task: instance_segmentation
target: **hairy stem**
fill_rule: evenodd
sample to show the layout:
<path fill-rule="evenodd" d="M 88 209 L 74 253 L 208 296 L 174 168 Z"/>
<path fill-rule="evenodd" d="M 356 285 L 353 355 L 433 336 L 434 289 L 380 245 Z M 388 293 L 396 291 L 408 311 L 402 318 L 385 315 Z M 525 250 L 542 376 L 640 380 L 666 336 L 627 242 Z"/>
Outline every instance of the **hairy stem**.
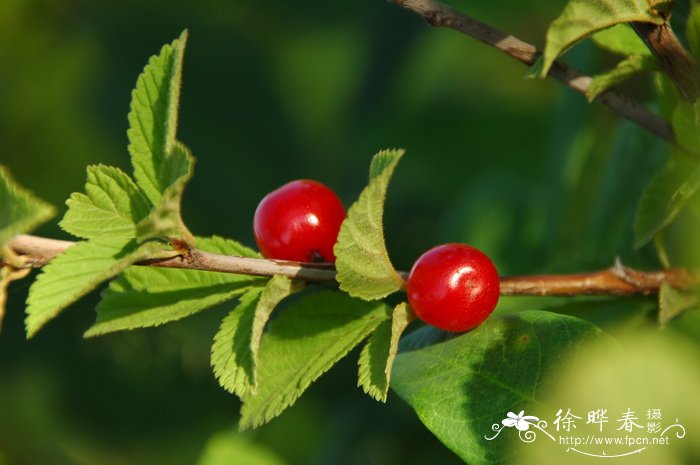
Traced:
<path fill-rule="evenodd" d="M 422 16 L 434 27 L 445 27 L 456 30 L 500 50 L 515 59 L 529 66 L 533 66 L 542 53 L 534 46 L 513 36 L 500 31 L 437 0 L 389 0 Z M 613 90 L 608 90 L 594 100 L 603 104 L 661 138 L 673 144 L 677 143 L 672 128 L 664 119 L 654 114 L 637 102 Z M 577 92 L 586 95 L 592 78 L 570 67 L 561 61 L 556 60 L 547 75 L 558 80 Z"/>
<path fill-rule="evenodd" d="M 674 269 L 644 272 L 626 268 L 618 260 L 612 268 L 587 273 L 556 275 L 540 275 L 501 277 L 501 295 L 520 296 L 625 295 L 640 294 L 644 295 L 657 293 L 663 281 L 674 287 L 682 288 L 697 284 L 699 279 L 682 269 Z M 322 282 L 331 283 L 336 281 L 336 272 L 333 264 L 319 264 L 230 256 L 210 253 L 192 248 L 188 253 L 167 259 L 147 260 L 136 264 L 142 266 L 151 266 L 265 276 L 281 275 L 311 282 Z M 25 267 L 41 267 L 63 251 L 74 244 L 73 242 L 27 235 L 18 235 L 8 245 L 23 261 Z M 400 273 L 405 279 L 407 273 Z"/>

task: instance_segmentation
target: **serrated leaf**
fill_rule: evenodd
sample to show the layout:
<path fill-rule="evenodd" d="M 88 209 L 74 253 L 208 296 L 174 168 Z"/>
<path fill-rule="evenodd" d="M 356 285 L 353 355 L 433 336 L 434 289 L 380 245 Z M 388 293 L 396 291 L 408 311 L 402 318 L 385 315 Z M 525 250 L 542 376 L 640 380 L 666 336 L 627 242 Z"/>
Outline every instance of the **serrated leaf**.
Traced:
<path fill-rule="evenodd" d="M 687 310 L 700 308 L 700 301 L 696 291 L 675 289 L 665 282 L 661 284 L 659 292 L 659 303 L 658 322 L 663 327 L 670 321 Z"/>
<path fill-rule="evenodd" d="M 588 342 L 615 344 L 596 327 L 581 319 L 539 311 L 526 311 L 498 318 L 491 318 L 474 330 L 458 337 L 423 349 L 399 354 L 395 360 L 392 387 L 416 412 L 423 423 L 444 444 L 470 465 L 509 463 L 511 449 L 503 446 L 501 441 L 486 441 L 483 436 L 493 432 L 491 426 L 501 421 L 507 412 L 518 412 L 534 404 L 541 406 L 546 403 L 544 382 L 550 374 L 561 368 L 558 364 L 570 353 L 574 353 Z"/>
<path fill-rule="evenodd" d="M 151 267 L 134 267 L 127 270 L 114 280 L 102 294 L 102 298 L 97 307 L 97 318 L 95 324 L 88 329 L 84 336 L 89 337 L 122 330 L 156 326 L 192 315 L 207 308 L 233 298 L 244 293 L 252 287 L 264 285 L 265 278 L 225 273 Z M 234 241 L 218 237 L 197 239 L 197 247 L 208 252 L 232 255 L 258 257 L 258 254 Z"/>
<path fill-rule="evenodd" d="M 148 215 L 151 206 L 148 200 L 129 176 L 118 168 L 102 165 L 95 165 L 87 167 L 86 194 L 74 193 L 67 202 L 68 210 L 59 225 L 66 231 L 73 235 L 87 239 L 107 236 L 111 237 L 132 238 L 136 237 L 136 224 Z"/>
<path fill-rule="evenodd" d="M 136 180 L 138 184 L 153 205 L 157 205 L 163 193 L 177 180 L 187 173 L 190 167 L 184 163 L 179 151 L 175 150 L 176 142 L 177 119 L 181 82 L 182 64 L 188 31 L 184 31 L 178 39 L 163 47 L 158 55 L 152 57 L 138 78 L 136 86 L 133 92 L 128 120 L 130 126 L 128 130 L 129 150 Z"/>
<path fill-rule="evenodd" d="M 614 26 L 597 32 L 590 37 L 596 45 L 612 53 L 624 56 L 637 55 L 652 57 L 651 52 L 641 39 L 628 24 L 618 24 Z"/>
<path fill-rule="evenodd" d="M 171 153 L 172 158 L 181 171 L 182 175 L 174 180 L 172 184 L 166 189 L 156 205 L 147 217 L 136 226 L 139 240 L 144 241 L 149 239 L 162 237 L 171 240 L 178 239 L 183 241 L 189 246 L 194 245 L 195 241 L 194 237 L 185 225 L 181 215 L 181 202 L 185 186 L 192 176 L 194 160 L 188 148 L 176 140 Z"/>
<path fill-rule="evenodd" d="M 0 256 L 2 252 L 2 246 L 16 235 L 28 232 L 49 219 L 56 213 L 53 207 L 19 185 L 11 176 L 5 166 L 0 165 Z"/>
<path fill-rule="evenodd" d="M 250 336 L 250 349 L 255 368 L 257 367 L 259 355 L 260 346 L 264 330 L 272 313 L 275 308 L 281 301 L 292 293 L 293 289 L 293 283 L 289 278 L 282 276 L 273 276 L 265 287 L 260 297 L 260 300 L 256 308 Z M 254 376 L 254 382 L 257 377 Z"/>
<path fill-rule="evenodd" d="M 292 281 L 284 276 L 274 276 L 267 284 L 264 289 L 260 288 L 251 290 L 242 297 L 239 305 L 223 320 L 219 330 L 215 336 L 211 354 L 211 363 L 216 377 L 223 388 L 230 392 L 242 397 L 250 392 L 254 393 L 256 389 L 256 368 L 258 361 L 259 348 L 264 328 L 272 312 L 279 302 L 292 292 Z"/>
<path fill-rule="evenodd" d="M 240 429 L 259 426 L 269 421 L 295 402 L 311 383 L 328 370 L 381 324 L 390 317 L 390 308 L 380 302 L 367 302 L 353 298 L 343 293 L 330 291 L 320 291 L 292 303 L 274 320 L 270 323 L 260 346 L 257 380 L 258 388 L 255 394 L 250 393 L 244 397 L 240 423 Z"/>
<path fill-rule="evenodd" d="M 632 55 L 621 61 L 613 68 L 603 73 L 595 75 L 592 80 L 586 93 L 587 100 L 591 102 L 598 96 L 607 90 L 638 74 L 648 71 L 653 71 L 659 69 L 653 57 L 640 55 Z"/>
<path fill-rule="evenodd" d="M 621 23 L 640 22 L 659 24 L 663 24 L 665 20 L 662 13 L 651 7 L 648 0 L 569 0 L 560 16 L 551 23 L 546 36 L 546 43 L 543 55 L 543 65 L 540 77 L 546 76 L 554 60 L 575 44 L 594 33 Z"/>
<path fill-rule="evenodd" d="M 79 242 L 65 250 L 44 267 L 30 289 L 27 304 L 25 323 L 28 337 L 32 337 L 42 327 L 68 306 L 94 289 L 102 283 L 116 275 L 135 262 L 151 257 L 161 249 L 163 245 L 151 242 L 139 245 L 135 240 L 122 238 L 98 238 L 87 241 Z"/>
<path fill-rule="evenodd" d="M 211 351 L 211 365 L 215 376 L 221 386 L 226 390 L 241 397 L 248 393 L 255 390 L 253 354 L 251 350 L 251 330 L 255 316 L 255 311 L 259 303 L 262 286 L 247 291 L 241 298 L 239 303 L 223 320 L 215 336 Z"/>
<path fill-rule="evenodd" d="M 363 348 L 359 360 L 358 386 L 362 387 L 365 393 L 379 401 L 386 402 L 393 363 L 396 356 L 400 337 L 407 326 L 413 320 L 414 315 L 407 303 L 401 303 L 395 307 L 390 321 L 383 322 L 372 334 Z"/>
<path fill-rule="evenodd" d="M 634 242 L 635 248 L 641 247 L 647 243 L 658 233 L 671 223 L 687 204 L 700 187 L 700 164 L 691 159 L 679 156 L 675 156 L 668 159 L 661 171 L 652 179 L 640 198 L 636 213 L 634 227 Z"/>
<path fill-rule="evenodd" d="M 361 193 L 358 199 L 349 209 L 347 217 L 342 224 L 334 250 L 336 261 L 337 277 L 341 289 L 353 296 L 369 300 L 381 298 L 401 289 L 404 283 L 392 265 L 386 247 L 383 229 L 383 214 L 388 184 L 398 162 L 405 152 L 401 149 L 380 151 L 371 162 L 369 184 Z"/>

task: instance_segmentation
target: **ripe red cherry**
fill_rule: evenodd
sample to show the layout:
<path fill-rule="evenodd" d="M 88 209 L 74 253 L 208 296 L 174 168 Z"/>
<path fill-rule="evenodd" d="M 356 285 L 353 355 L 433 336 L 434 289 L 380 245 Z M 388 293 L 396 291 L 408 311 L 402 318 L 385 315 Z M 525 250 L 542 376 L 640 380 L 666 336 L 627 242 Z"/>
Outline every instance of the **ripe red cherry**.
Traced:
<path fill-rule="evenodd" d="M 323 184 L 312 180 L 303 179 L 290 182 L 271 192 L 262 199 L 254 214 L 254 235 L 259 248 L 263 255 L 268 258 L 308 262 L 335 262 L 333 249 L 342 222 L 346 216 L 342 202 L 332 190 Z"/>
<path fill-rule="evenodd" d="M 465 244 L 451 243 L 434 247 L 423 254 L 414 264 L 407 280 L 407 291 L 409 303 L 418 317 L 426 323 L 448 331 L 466 331 L 479 325 L 488 317 L 497 304 L 500 293 L 500 284 L 497 270 L 489 258 L 479 250 Z"/>

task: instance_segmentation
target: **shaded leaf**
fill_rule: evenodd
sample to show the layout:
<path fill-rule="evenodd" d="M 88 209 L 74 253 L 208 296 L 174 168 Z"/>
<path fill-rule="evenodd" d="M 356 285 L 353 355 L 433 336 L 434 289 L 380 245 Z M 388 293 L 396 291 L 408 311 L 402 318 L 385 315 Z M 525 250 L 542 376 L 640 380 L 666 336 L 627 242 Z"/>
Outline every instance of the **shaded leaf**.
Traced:
<path fill-rule="evenodd" d="M 650 6 L 648 0 L 569 0 L 560 16 L 551 23 L 546 36 L 546 43 L 543 55 L 542 77 L 546 76 L 554 60 L 575 44 L 594 33 L 621 23 L 640 22 L 659 24 L 664 24 L 664 18 L 662 14 Z"/>
<path fill-rule="evenodd" d="M 700 154 L 700 100 L 692 104 L 683 101 L 679 101 L 676 106 L 672 116 L 672 125 L 679 145 L 697 154 Z"/>
<path fill-rule="evenodd" d="M 686 28 L 686 37 L 690 51 L 694 56 L 696 60 L 700 60 L 700 5 L 694 3 L 691 7 L 688 17 Z"/>
<path fill-rule="evenodd" d="M 403 282 L 390 261 L 386 247 L 383 229 L 383 214 L 388 184 L 398 162 L 404 153 L 403 149 L 381 151 L 373 158 L 370 168 L 370 177 L 369 184 L 361 193 L 358 200 L 349 208 L 347 217 L 342 224 L 334 251 L 336 258 L 337 277 L 341 289 L 353 296 L 369 300 L 381 298 L 403 288 Z"/>
<path fill-rule="evenodd" d="M 675 289 L 665 282 L 661 286 L 659 292 L 659 305 L 658 322 L 663 327 L 671 320 L 687 310 L 694 309 L 700 309 L 700 301 L 696 292 L 687 290 L 681 290 Z"/>
<path fill-rule="evenodd" d="M 195 465 L 233 465 L 237 464 L 246 465 L 285 465 L 285 462 L 262 444 L 258 444 L 253 442 L 248 438 L 230 431 L 226 431 L 217 434 L 208 440 L 201 455 Z"/>
<path fill-rule="evenodd" d="M 386 402 L 393 363 L 397 353 L 400 337 L 407 326 L 413 320 L 414 315 L 407 303 L 401 303 L 394 309 L 391 320 L 383 322 L 372 334 L 365 345 L 360 355 L 359 363 L 358 386 L 362 387 L 365 393 L 379 401 Z"/>
<path fill-rule="evenodd" d="M 634 244 L 636 248 L 642 247 L 673 221 L 700 187 L 700 165 L 692 159 L 678 156 L 670 157 L 662 169 L 651 181 L 641 196 L 637 209 L 634 226 Z"/>
<path fill-rule="evenodd" d="M 261 342 L 257 375 L 257 393 L 244 396 L 240 424 L 241 429 L 259 426 L 269 421 L 295 402 L 308 386 L 343 357 L 381 324 L 390 317 L 391 309 L 381 302 L 366 302 L 334 291 L 321 291 L 301 299 L 289 305 L 279 316 L 268 325 L 268 330 Z"/>
<path fill-rule="evenodd" d="M 655 59 L 649 56 L 637 55 L 632 55 L 621 61 L 613 68 L 603 73 L 598 74 L 594 76 L 586 93 L 586 96 L 589 102 L 593 101 L 599 95 L 609 89 L 640 73 L 647 71 L 653 71 L 658 69 Z"/>
<path fill-rule="evenodd" d="M 10 283 L 13 281 L 21 279 L 27 276 L 31 270 L 30 268 L 22 269 L 14 269 L 9 266 L 2 266 L 0 269 L 0 331 L 2 330 L 2 326 L 6 310 L 5 308 L 7 300 L 7 289 Z"/>
<path fill-rule="evenodd" d="M 576 352 L 588 341 L 607 342 L 612 345 L 612 340 L 596 327 L 581 319 L 539 311 L 527 311 L 503 317 L 490 319 L 469 333 L 423 349 L 399 354 L 395 360 L 392 387 L 416 412 L 423 423 L 450 449 L 468 463 L 474 465 L 508 463 L 508 448 L 498 441 L 486 441 L 483 436 L 492 432 L 491 425 L 500 422 L 507 412 L 518 412 L 533 405 L 546 406 L 546 399 L 541 397 L 547 387 L 543 381 L 558 369 L 567 354 Z"/>
<path fill-rule="evenodd" d="M 114 280 L 102 294 L 102 298 L 97 307 L 97 316 L 95 324 L 88 329 L 84 336 L 89 337 L 122 330 L 155 326 L 186 317 L 242 294 L 252 287 L 264 285 L 265 278 L 227 273 L 152 267 L 134 267 L 127 270 Z M 258 256 L 255 252 L 231 240 L 214 237 L 197 239 L 197 248 L 214 253 L 244 256 Z"/>
<path fill-rule="evenodd" d="M 2 254 L 1 246 L 18 234 L 29 232 L 55 215 L 54 208 L 18 184 L 11 176 L 5 166 L 0 165 L 0 254 Z"/>
<path fill-rule="evenodd" d="M 639 55 L 647 57 L 652 57 L 651 52 L 641 39 L 628 24 L 618 24 L 609 28 L 597 32 L 590 37 L 596 45 L 610 52 L 626 57 L 632 55 Z"/>
<path fill-rule="evenodd" d="M 132 238 L 136 237 L 136 224 L 148 215 L 151 205 L 130 177 L 118 168 L 101 165 L 94 165 L 87 167 L 86 194 L 74 193 L 67 202 L 68 210 L 59 225 L 66 231 L 73 235 L 87 239 L 106 236 L 113 237 Z"/>
<path fill-rule="evenodd" d="M 94 289 L 105 281 L 113 277 L 135 262 L 153 257 L 163 246 L 152 242 L 139 245 L 135 240 L 122 238 L 97 238 L 87 241 L 79 242 L 65 250 L 44 267 L 30 289 L 27 304 L 25 323 L 28 337 L 32 337 L 42 327 L 68 306 Z"/>

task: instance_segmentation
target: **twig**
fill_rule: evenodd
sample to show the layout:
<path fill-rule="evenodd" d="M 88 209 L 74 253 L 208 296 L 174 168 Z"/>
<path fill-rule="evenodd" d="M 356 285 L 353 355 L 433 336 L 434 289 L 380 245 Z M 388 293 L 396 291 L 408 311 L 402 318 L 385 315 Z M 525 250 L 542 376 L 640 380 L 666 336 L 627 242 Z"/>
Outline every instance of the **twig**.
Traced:
<path fill-rule="evenodd" d="M 668 24 L 659 25 L 644 23 L 631 23 L 634 30 L 639 35 L 656 58 L 662 68 L 670 78 L 678 89 L 682 97 L 692 103 L 700 97 L 700 78 L 697 65 L 693 59 L 682 46 Z"/>
<path fill-rule="evenodd" d="M 645 272 L 629 269 L 617 261 L 615 265 L 608 269 L 586 273 L 559 275 L 541 275 L 501 277 L 501 295 L 518 296 L 628 295 L 639 294 L 645 295 L 657 293 L 663 281 L 676 288 L 684 288 L 698 283 L 697 277 L 681 269 L 675 269 Z M 264 276 L 282 275 L 292 278 L 313 282 L 323 282 L 330 283 L 336 281 L 336 272 L 333 264 L 316 264 L 221 255 L 193 249 L 185 256 L 178 256 L 172 258 L 139 262 L 138 265 Z M 19 235 L 8 244 L 15 253 L 24 258 L 25 266 L 37 268 L 44 265 L 57 255 L 76 243 L 28 235 Z M 401 273 L 405 279 L 407 273 Z"/>
<path fill-rule="evenodd" d="M 497 29 L 436 0 L 388 0 L 396 4 L 419 14 L 435 27 L 447 27 L 461 32 L 498 49 L 515 59 L 529 66 L 533 66 L 542 53 L 535 46 L 523 41 L 512 35 L 502 32 Z M 595 99 L 603 104 L 668 142 L 675 144 L 676 140 L 671 126 L 662 118 L 654 114 L 637 102 L 614 90 L 608 90 Z M 586 95 L 592 78 L 570 67 L 558 59 L 552 66 L 548 74 L 581 94 Z"/>

